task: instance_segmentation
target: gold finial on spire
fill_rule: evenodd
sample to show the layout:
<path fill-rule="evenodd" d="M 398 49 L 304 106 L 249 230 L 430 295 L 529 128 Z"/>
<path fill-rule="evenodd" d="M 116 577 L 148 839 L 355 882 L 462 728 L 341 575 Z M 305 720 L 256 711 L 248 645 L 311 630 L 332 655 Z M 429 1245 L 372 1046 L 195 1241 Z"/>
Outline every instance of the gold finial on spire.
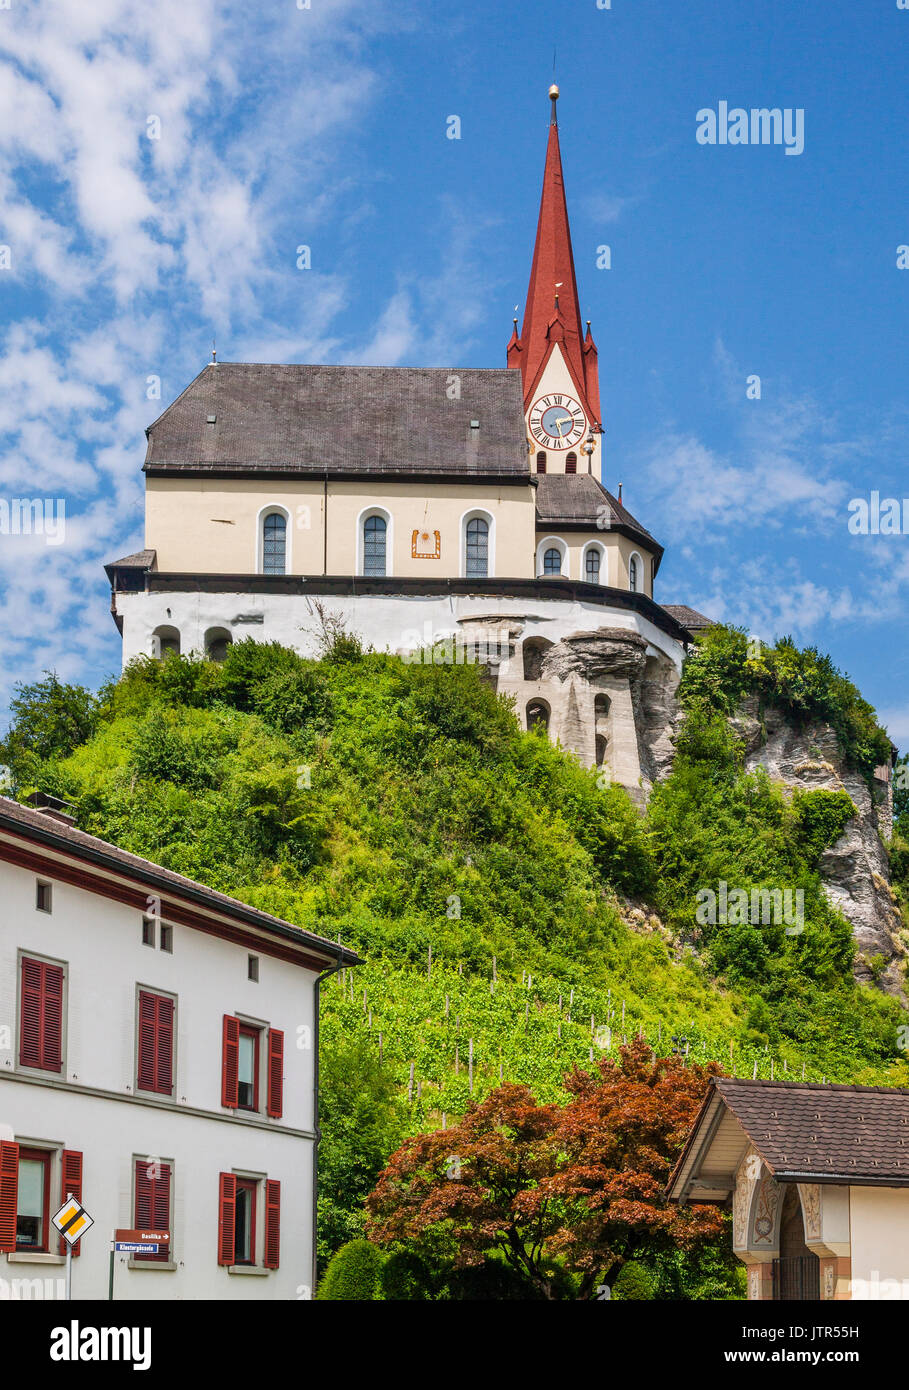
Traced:
<path fill-rule="evenodd" d="M 549 95 L 551 102 L 551 125 L 557 125 L 557 116 L 556 105 L 559 95 L 559 88 L 557 84 L 553 83 L 549 89 Z"/>

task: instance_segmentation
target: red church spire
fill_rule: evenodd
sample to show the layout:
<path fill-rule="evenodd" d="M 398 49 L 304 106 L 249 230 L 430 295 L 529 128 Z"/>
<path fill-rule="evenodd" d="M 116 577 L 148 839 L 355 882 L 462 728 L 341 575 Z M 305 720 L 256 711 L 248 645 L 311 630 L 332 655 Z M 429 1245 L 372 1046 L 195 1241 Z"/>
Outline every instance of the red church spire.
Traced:
<path fill-rule="evenodd" d="M 600 409 L 595 348 L 588 324 L 587 337 L 583 338 L 580 312 L 561 162 L 556 111 L 559 88 L 554 85 L 550 88 L 552 111 L 537 232 L 522 330 L 519 338 L 516 325 L 507 349 L 507 365 L 521 368 L 526 408 L 530 402 L 555 343 L 559 344 L 577 388 L 579 397 L 593 423 L 600 424 Z"/>

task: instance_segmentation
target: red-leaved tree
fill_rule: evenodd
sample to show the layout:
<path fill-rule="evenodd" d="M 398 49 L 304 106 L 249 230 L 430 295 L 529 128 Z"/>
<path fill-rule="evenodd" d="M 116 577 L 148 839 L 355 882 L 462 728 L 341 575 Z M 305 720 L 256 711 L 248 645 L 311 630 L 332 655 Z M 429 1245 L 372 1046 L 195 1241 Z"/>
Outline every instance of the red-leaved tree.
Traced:
<path fill-rule="evenodd" d="M 557 1296 L 554 1262 L 577 1276 L 577 1296 L 589 1299 L 597 1285 L 614 1278 L 622 1264 L 637 1255 L 672 1245 L 688 1249 L 721 1233 L 723 1219 L 713 1207 L 681 1209 L 665 1200 L 666 1183 L 717 1066 L 687 1065 L 681 1057 L 657 1058 L 645 1043 L 639 1040 L 621 1049 L 619 1062 L 604 1060 L 593 1073 L 576 1070 L 564 1080 L 572 1099 L 564 1106 L 537 1104 L 526 1085 L 501 1085 L 469 1110 L 457 1127 L 410 1138 L 391 1158 L 368 1202 L 370 1239 L 382 1244 L 399 1241 L 418 1246 L 444 1241 L 456 1267 L 475 1266 L 496 1250 L 549 1299 Z"/>

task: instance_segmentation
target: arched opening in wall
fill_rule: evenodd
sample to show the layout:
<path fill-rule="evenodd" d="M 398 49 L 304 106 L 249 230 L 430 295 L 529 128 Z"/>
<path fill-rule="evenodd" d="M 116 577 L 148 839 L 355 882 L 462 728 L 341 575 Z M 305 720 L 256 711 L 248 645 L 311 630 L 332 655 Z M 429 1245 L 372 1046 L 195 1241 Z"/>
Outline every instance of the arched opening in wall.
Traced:
<path fill-rule="evenodd" d="M 180 655 L 181 643 L 179 630 L 172 626 L 162 625 L 155 629 L 152 638 L 152 656 L 160 660 L 169 655 Z"/>
<path fill-rule="evenodd" d="M 545 552 L 543 558 L 543 572 L 544 576 L 560 576 L 562 571 L 562 556 L 560 550 L 554 547 L 550 547 Z"/>
<path fill-rule="evenodd" d="M 554 643 L 544 638 L 531 638 L 524 641 L 522 645 L 523 677 L 525 681 L 539 681 L 542 677 L 542 671 L 545 654 Z"/>
<path fill-rule="evenodd" d="M 545 451 L 538 451 L 536 457 L 536 470 L 538 474 L 545 474 L 547 470 L 547 456 Z"/>
<path fill-rule="evenodd" d="M 549 707 L 545 701 L 535 700 L 528 703 L 526 710 L 526 726 L 529 731 L 538 728 L 542 728 L 544 732 L 548 732 L 550 713 Z"/>
<path fill-rule="evenodd" d="M 262 523 L 262 572 L 267 575 L 285 575 L 286 568 L 287 519 L 283 512 L 275 511 L 265 514 Z"/>
<path fill-rule="evenodd" d="M 820 1297 L 820 1262 L 818 1256 L 809 1249 L 805 1241 L 803 1215 L 798 1185 L 791 1183 L 785 1185 L 780 1220 L 779 1258 L 773 1262 L 773 1295 L 775 1300 L 797 1300 L 818 1301 Z"/>
<path fill-rule="evenodd" d="M 611 706 L 610 697 L 604 693 L 596 694 L 594 702 L 595 755 L 597 765 L 601 767 L 605 760 L 609 737 L 609 714 Z"/>
<path fill-rule="evenodd" d="M 571 451 L 566 455 L 565 474 L 576 474 L 577 470 L 577 454 Z"/>
<path fill-rule="evenodd" d="M 628 573 L 629 575 L 629 590 L 632 592 L 639 592 L 641 587 L 641 582 L 642 578 L 640 561 L 638 555 L 634 554 L 629 559 Z"/>
<path fill-rule="evenodd" d="M 231 635 L 225 628 L 211 628 L 205 632 L 205 652 L 207 659 L 216 662 L 222 662 L 227 655 L 227 651 L 233 640 Z"/>

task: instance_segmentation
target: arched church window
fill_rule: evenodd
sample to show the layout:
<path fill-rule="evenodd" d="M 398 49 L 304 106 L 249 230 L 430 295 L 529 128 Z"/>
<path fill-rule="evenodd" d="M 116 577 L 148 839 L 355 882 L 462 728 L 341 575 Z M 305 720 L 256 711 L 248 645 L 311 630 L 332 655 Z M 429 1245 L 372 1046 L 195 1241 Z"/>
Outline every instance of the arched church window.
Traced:
<path fill-rule="evenodd" d="M 263 522 L 263 574 L 282 575 L 286 573 L 286 518 L 282 513 L 272 512 L 265 516 Z"/>
<path fill-rule="evenodd" d="M 591 546 L 586 550 L 585 561 L 585 578 L 587 583 L 600 584 L 600 575 L 601 557 L 600 552 L 595 546 Z"/>
<path fill-rule="evenodd" d="M 543 570 L 545 576 L 556 576 L 561 575 L 562 565 L 562 558 L 559 549 L 552 547 L 544 551 Z"/>
<path fill-rule="evenodd" d="M 544 701 L 536 700 L 528 704 L 526 710 L 526 724 L 528 731 L 540 727 L 545 731 L 548 731 L 550 710 Z"/>
<path fill-rule="evenodd" d="M 566 459 L 565 470 L 566 474 L 575 474 L 577 471 L 577 455 L 572 450 L 567 454 Z"/>
<path fill-rule="evenodd" d="M 639 592 L 639 568 L 637 556 L 632 556 L 629 561 L 629 589 L 633 592 Z"/>
<path fill-rule="evenodd" d="M 374 515 L 366 518 L 363 524 L 363 575 L 386 576 L 386 549 L 387 525 L 385 517 Z"/>
<path fill-rule="evenodd" d="M 468 521 L 466 529 L 466 577 L 484 578 L 488 576 L 489 560 L 489 524 L 483 517 L 474 517 Z"/>
<path fill-rule="evenodd" d="M 225 628 L 211 628 L 205 634 L 205 652 L 208 659 L 214 662 L 222 662 L 226 657 L 228 648 L 232 643 L 232 636 Z"/>
<path fill-rule="evenodd" d="M 545 474 L 547 470 L 547 456 L 545 451 L 538 451 L 536 458 L 536 470 L 538 474 Z"/>

